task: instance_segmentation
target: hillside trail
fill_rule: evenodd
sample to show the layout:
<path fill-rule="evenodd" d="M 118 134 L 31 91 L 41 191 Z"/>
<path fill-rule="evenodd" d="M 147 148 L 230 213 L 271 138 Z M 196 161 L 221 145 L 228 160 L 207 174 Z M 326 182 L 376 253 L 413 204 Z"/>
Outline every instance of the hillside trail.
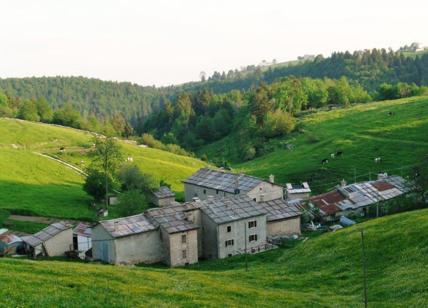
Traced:
<path fill-rule="evenodd" d="M 75 166 L 60 159 L 44 154 L 37 152 L 33 152 L 34 154 L 50 159 L 62 164 L 73 170 L 81 175 L 86 176 L 87 176 L 87 173 Z"/>
<path fill-rule="evenodd" d="M 48 217 L 38 216 L 17 215 L 16 215 L 13 214 L 8 217 L 8 219 L 18 221 L 29 221 L 33 222 L 46 224 L 50 224 L 61 221 L 70 223 L 71 224 L 76 224 L 80 222 L 80 221 L 68 219 L 61 219 Z"/>
<path fill-rule="evenodd" d="M 407 144 L 421 146 L 428 146 L 428 142 L 421 141 L 417 141 L 400 139 L 385 137 L 374 136 L 370 135 L 358 134 L 354 134 L 355 137 L 374 140 L 384 142 L 393 142 Z"/>

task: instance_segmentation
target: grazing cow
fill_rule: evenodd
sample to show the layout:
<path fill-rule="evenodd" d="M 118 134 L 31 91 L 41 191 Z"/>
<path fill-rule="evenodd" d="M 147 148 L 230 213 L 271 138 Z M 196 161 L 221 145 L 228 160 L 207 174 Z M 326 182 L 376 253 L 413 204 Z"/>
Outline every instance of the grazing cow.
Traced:
<path fill-rule="evenodd" d="M 337 157 L 342 155 L 343 153 L 343 151 L 337 151 L 335 155 Z"/>
<path fill-rule="evenodd" d="M 328 163 L 330 161 L 326 158 L 321 161 L 321 162 L 323 165 Z"/>
<path fill-rule="evenodd" d="M 395 112 L 390 111 L 389 110 L 388 115 L 391 116 L 395 115 Z"/>
<path fill-rule="evenodd" d="M 330 156 L 331 158 L 335 158 L 335 153 L 331 153 Z"/>
<path fill-rule="evenodd" d="M 376 163 L 380 163 L 381 161 L 381 157 L 377 157 L 375 158 L 374 159 L 375 164 Z"/>

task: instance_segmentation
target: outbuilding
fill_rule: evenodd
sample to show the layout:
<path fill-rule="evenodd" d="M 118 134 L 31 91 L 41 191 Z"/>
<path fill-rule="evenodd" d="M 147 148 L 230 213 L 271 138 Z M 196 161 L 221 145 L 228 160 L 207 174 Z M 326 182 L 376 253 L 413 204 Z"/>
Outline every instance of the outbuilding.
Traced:
<path fill-rule="evenodd" d="M 173 205 L 175 202 L 175 193 L 171 191 L 168 187 L 164 186 L 162 186 L 152 192 L 151 195 L 151 199 L 152 203 L 159 207 L 163 207 Z"/>

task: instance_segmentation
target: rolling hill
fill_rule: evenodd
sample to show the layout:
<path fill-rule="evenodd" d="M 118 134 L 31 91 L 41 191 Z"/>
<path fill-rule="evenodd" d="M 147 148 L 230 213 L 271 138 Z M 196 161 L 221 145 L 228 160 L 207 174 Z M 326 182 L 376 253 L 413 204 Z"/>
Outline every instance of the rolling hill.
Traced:
<path fill-rule="evenodd" d="M 56 157 L 81 169 L 88 165 L 89 161 L 87 154 L 93 142 L 93 137 L 92 133 L 64 127 L 4 118 L 0 118 L 0 208 L 7 209 L 19 213 L 63 218 L 86 219 L 92 219 L 94 215 L 93 211 L 89 207 L 90 199 L 82 189 L 83 177 L 80 173 L 58 162 L 40 154 Z M 121 147 L 125 157 L 132 157 L 134 162 L 141 167 L 143 171 L 154 176 L 158 180 L 162 179 L 169 183 L 175 191 L 180 192 L 184 189 L 180 181 L 205 164 L 197 159 L 178 155 L 155 149 L 141 147 L 125 141 L 120 141 Z"/>
<path fill-rule="evenodd" d="M 269 146 L 275 149 L 270 153 L 250 161 L 242 163 L 235 161 L 232 165 L 236 170 L 266 178 L 271 174 L 275 175 L 278 183 L 309 181 L 315 192 L 322 192 L 338 184 L 343 178 L 350 182 L 355 180 L 366 180 L 383 171 L 400 175 L 409 175 L 413 168 L 428 151 L 428 97 L 416 97 L 397 100 L 377 102 L 357 105 L 347 108 L 328 111 L 320 111 L 300 118 L 299 131 L 285 138 L 271 140 Z M 234 144 L 237 142 L 232 136 L 207 146 L 200 152 L 212 157 L 225 157 L 233 160 L 236 156 Z M 331 158 L 330 153 L 343 152 L 340 157 Z M 329 164 L 321 164 L 322 159 L 329 159 Z M 373 162 L 376 157 L 382 158 L 380 163 Z M 286 148 L 286 143 L 294 147 L 290 150 Z"/>
<path fill-rule="evenodd" d="M 229 306 L 286 307 L 362 307 L 362 278 L 359 228 L 364 228 L 365 235 L 368 281 L 368 293 L 369 307 L 423 307 L 428 305 L 428 239 L 425 234 L 428 227 L 428 209 L 375 219 L 337 232 L 320 235 L 290 246 L 248 257 L 249 267 L 245 270 L 243 256 L 213 261 L 203 261 L 198 265 L 187 268 L 169 269 L 152 267 L 144 268 L 77 263 L 73 262 L 0 259 L 0 269 L 3 285 L 0 289 L 1 305 L 28 307 L 36 303 L 40 306 L 57 306 L 78 307 L 84 305 L 90 307 L 108 306 L 113 307 L 159 306 L 164 307 Z"/>

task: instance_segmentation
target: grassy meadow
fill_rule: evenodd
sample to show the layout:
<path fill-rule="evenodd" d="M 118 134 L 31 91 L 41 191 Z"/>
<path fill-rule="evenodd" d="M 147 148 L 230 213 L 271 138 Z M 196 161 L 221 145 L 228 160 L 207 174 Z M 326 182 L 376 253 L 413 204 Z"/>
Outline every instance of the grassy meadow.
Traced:
<path fill-rule="evenodd" d="M 372 178 L 379 172 L 386 171 L 392 174 L 407 176 L 412 168 L 424 155 L 428 154 L 428 97 L 415 97 L 397 100 L 377 102 L 357 105 L 347 108 L 328 111 L 321 111 L 304 116 L 300 120 L 298 132 L 292 134 L 286 138 L 270 140 L 270 145 L 276 149 L 272 152 L 250 161 L 241 163 L 236 161 L 231 165 L 237 170 L 265 178 L 272 174 L 276 175 L 276 180 L 281 183 L 304 181 L 309 181 L 315 192 L 323 192 L 338 184 L 343 177 L 349 182 L 353 182 L 356 176 L 357 181 Z M 229 149 L 233 149 L 231 139 L 226 139 L 202 149 L 211 157 L 220 157 L 226 153 L 233 157 Z M 342 151 L 343 155 L 331 159 L 330 154 Z M 321 161 L 325 158 L 329 160 L 328 164 L 322 165 Z M 289 150 L 285 148 L 285 144 L 291 144 L 293 149 Z M 380 163 L 373 162 L 376 157 L 382 158 Z M 391 117 L 388 112 L 394 113 Z"/>
<path fill-rule="evenodd" d="M 95 219 L 94 210 L 90 208 L 90 197 L 82 190 L 83 176 L 70 168 L 53 160 L 36 154 L 42 153 L 57 157 L 84 170 L 89 163 L 88 153 L 93 142 L 93 133 L 63 127 L 12 119 L 0 118 L 0 207 L 15 213 L 63 218 L 90 220 Z M 158 180 L 164 180 L 171 185 L 174 190 L 180 193 L 183 189 L 181 181 L 205 164 L 197 159 L 173 154 L 155 149 L 141 147 L 124 141 L 120 141 L 125 158 L 132 157 L 134 162 L 145 172 L 152 175 Z M 66 150 L 60 152 L 61 147 Z"/>
<path fill-rule="evenodd" d="M 39 306 L 96 307 L 102 306 L 119 307 L 153 306 L 158 307 L 236 306 L 281 307 L 362 307 L 362 278 L 359 228 L 364 228 L 365 235 L 368 277 L 368 295 L 369 305 L 375 307 L 423 307 L 428 305 L 428 239 L 425 234 L 428 227 L 428 210 L 420 210 L 376 219 L 333 233 L 328 233 L 299 242 L 290 248 L 282 248 L 248 257 L 249 270 L 245 272 L 244 257 L 240 256 L 222 260 L 204 261 L 191 267 L 172 269 L 153 267 L 131 267 L 56 261 L 42 261 L 7 259 L 0 259 L 0 269 L 3 285 L 0 289 L 1 306 L 33 306 L 36 302 Z"/>

